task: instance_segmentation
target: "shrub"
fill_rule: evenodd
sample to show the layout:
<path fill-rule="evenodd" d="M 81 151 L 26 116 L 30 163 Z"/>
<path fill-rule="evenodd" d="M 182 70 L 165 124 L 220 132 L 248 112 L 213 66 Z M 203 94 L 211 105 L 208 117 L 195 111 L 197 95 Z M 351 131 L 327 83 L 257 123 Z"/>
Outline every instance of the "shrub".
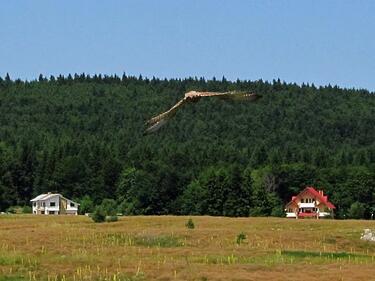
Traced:
<path fill-rule="evenodd" d="M 104 199 L 100 205 L 103 211 L 106 216 L 115 216 L 117 212 L 117 204 L 115 200 L 111 199 Z"/>
<path fill-rule="evenodd" d="M 105 222 L 103 221 L 109 222 L 113 222 L 118 221 L 118 216 L 117 218 L 116 211 L 117 205 L 115 200 L 111 199 L 104 199 L 100 205 L 96 207 L 91 217 L 94 221 L 95 222 Z"/>
<path fill-rule="evenodd" d="M 92 213 L 94 209 L 94 204 L 91 198 L 87 195 L 85 195 L 80 201 L 79 213 L 81 214 Z"/>
<path fill-rule="evenodd" d="M 22 213 L 27 214 L 33 213 L 32 212 L 32 207 L 25 205 L 27 206 L 23 206 L 22 211 Z"/>
<path fill-rule="evenodd" d="M 188 229 L 194 229 L 195 227 L 195 225 L 192 219 L 190 217 L 189 219 L 185 225 Z"/>
<path fill-rule="evenodd" d="M 11 206 L 5 210 L 7 211 L 5 212 L 13 214 L 18 214 L 22 213 L 22 207 L 18 206 Z"/>
<path fill-rule="evenodd" d="M 239 245 L 244 242 L 244 239 L 245 241 L 247 237 L 245 233 L 243 232 L 239 233 L 237 236 L 236 243 Z"/>
<path fill-rule="evenodd" d="M 365 205 L 361 203 L 357 202 L 355 202 L 350 206 L 349 213 L 349 217 L 355 219 L 359 219 L 364 218 L 365 212 Z"/>
<path fill-rule="evenodd" d="M 102 208 L 100 207 L 102 206 L 98 206 L 94 211 L 91 217 L 94 222 L 99 223 L 104 222 L 106 218 L 106 216 Z"/>
<path fill-rule="evenodd" d="M 106 222 L 114 222 L 118 221 L 118 216 L 106 216 L 105 219 Z"/>

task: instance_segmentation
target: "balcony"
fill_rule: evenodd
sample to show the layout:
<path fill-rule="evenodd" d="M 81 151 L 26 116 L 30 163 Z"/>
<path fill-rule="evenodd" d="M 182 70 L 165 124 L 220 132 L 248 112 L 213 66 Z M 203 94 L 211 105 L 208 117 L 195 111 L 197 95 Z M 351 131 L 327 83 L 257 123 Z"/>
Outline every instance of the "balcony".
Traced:
<path fill-rule="evenodd" d="M 298 203 L 299 208 L 314 208 L 315 206 L 315 202 L 311 202 L 313 203 Z"/>

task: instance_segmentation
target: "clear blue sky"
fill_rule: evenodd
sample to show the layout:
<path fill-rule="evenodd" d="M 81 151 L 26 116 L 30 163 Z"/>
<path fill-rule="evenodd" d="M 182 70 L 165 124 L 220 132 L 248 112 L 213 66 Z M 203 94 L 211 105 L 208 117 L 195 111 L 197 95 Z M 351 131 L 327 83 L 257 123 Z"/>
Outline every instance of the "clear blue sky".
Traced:
<path fill-rule="evenodd" d="M 62 1 L 44 0 L 33 1 L 25 0 L 3 0 L 0 7 L 0 74 L 3 78 L 8 71 L 12 78 L 35 79 L 39 74 L 52 75 L 78 73 L 129 74 L 163 78 L 195 76 L 208 78 L 225 76 L 229 79 L 271 80 L 279 78 L 288 82 L 309 82 L 318 85 L 335 84 L 344 87 L 366 88 L 375 91 L 375 1 L 318 0 L 310 1 L 264 1 L 236 0 L 232 1 L 204 0 L 191 1 L 173 0 L 144 0 L 122 1 L 66 0 Z"/>

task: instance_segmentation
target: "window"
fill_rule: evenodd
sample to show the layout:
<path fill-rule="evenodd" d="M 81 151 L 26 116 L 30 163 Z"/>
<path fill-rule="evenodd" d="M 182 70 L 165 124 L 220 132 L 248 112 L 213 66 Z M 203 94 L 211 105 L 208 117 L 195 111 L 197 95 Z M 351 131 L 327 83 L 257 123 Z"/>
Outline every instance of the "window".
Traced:
<path fill-rule="evenodd" d="M 36 202 L 33 202 L 33 206 L 36 207 Z"/>
<path fill-rule="evenodd" d="M 56 206 L 56 202 L 50 202 L 50 207 L 55 207 Z"/>
<path fill-rule="evenodd" d="M 72 202 L 70 202 L 70 207 L 75 207 L 75 204 Z"/>
<path fill-rule="evenodd" d="M 42 207 L 45 207 L 45 202 L 42 202 Z"/>
<path fill-rule="evenodd" d="M 304 203 L 304 199 L 302 197 L 301 202 L 302 203 Z"/>

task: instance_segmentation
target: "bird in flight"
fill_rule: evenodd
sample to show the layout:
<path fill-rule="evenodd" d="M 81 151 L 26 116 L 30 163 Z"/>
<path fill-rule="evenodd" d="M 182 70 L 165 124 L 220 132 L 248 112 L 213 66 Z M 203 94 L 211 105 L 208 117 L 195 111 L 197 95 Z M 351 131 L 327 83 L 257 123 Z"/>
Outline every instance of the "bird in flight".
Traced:
<path fill-rule="evenodd" d="M 172 107 L 167 111 L 156 116 L 147 121 L 148 128 L 146 129 L 145 133 L 151 133 L 155 132 L 161 128 L 162 126 L 166 124 L 168 120 L 172 118 L 176 113 L 183 105 L 199 101 L 202 98 L 207 97 L 221 98 L 219 99 L 228 100 L 248 101 L 252 102 L 255 101 L 262 96 L 252 93 L 248 93 L 244 92 L 233 91 L 221 93 L 217 92 L 203 92 L 191 91 L 184 94 L 184 98 L 179 101 Z"/>

